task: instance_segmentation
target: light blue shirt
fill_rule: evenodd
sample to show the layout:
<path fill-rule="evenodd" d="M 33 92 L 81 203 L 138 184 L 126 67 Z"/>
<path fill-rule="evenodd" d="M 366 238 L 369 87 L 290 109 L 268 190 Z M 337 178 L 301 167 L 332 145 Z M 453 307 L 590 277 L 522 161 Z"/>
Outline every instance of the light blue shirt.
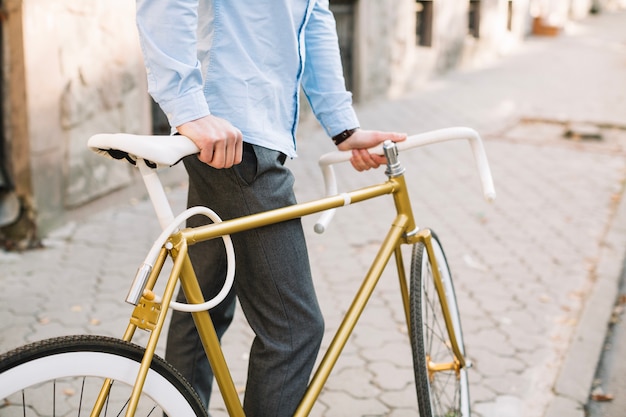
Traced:
<path fill-rule="evenodd" d="M 149 92 L 165 113 L 174 127 L 210 114 L 226 119 L 243 132 L 244 141 L 283 152 L 292 157 L 296 155 L 296 132 L 299 113 L 299 98 L 301 85 L 318 120 L 330 137 L 348 129 L 358 127 L 359 123 L 352 106 L 352 96 L 345 88 L 334 18 L 329 9 L 328 0 L 137 0 L 137 23 L 147 72 Z"/>

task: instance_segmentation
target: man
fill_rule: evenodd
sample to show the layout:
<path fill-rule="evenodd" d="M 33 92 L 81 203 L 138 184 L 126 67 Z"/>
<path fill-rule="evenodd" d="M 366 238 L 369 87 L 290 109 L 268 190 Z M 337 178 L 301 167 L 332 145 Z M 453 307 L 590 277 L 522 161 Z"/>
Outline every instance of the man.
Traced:
<path fill-rule="evenodd" d="M 293 177 L 284 164 L 287 157 L 295 157 L 300 86 L 306 95 L 317 118 L 340 150 L 352 150 L 351 164 L 359 171 L 379 167 L 385 157 L 370 154 L 366 149 L 388 139 L 399 141 L 406 139 L 404 134 L 361 130 L 343 79 L 334 19 L 327 0 L 137 0 L 137 22 L 147 71 L 149 91 L 166 114 L 172 127 L 195 142 L 201 153 L 184 160 L 189 176 L 188 206 L 205 205 L 226 219 L 294 204 Z M 234 293 L 211 313 L 218 335 L 222 336 L 232 320 L 236 295 L 255 336 L 251 349 L 244 407 L 247 416 L 291 416 L 305 391 L 323 334 L 323 322 L 313 287 L 303 231 L 299 219 L 232 236 L 237 259 Z M 169 331 L 166 358 L 189 380 L 208 407 L 212 381 L 212 374 L 189 314 L 174 313 Z M 207 300 L 220 290 L 225 273 L 225 260 L 220 241 L 209 241 L 191 248 L 190 255 Z M 192 218 L 188 224 L 195 227 L 205 220 Z"/>

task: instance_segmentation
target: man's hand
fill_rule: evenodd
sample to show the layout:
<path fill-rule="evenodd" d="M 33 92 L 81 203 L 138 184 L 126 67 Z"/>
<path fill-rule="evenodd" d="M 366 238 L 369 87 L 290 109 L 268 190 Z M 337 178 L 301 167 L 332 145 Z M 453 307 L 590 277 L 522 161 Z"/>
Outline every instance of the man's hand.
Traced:
<path fill-rule="evenodd" d="M 343 151 L 352 150 L 351 164 L 358 171 L 367 170 L 371 168 L 377 168 L 382 164 L 386 164 L 386 158 L 382 155 L 371 154 L 366 150 L 387 140 L 391 140 L 394 142 L 400 142 L 406 139 L 407 135 L 403 133 L 397 133 L 363 130 L 359 129 L 346 140 L 339 145 L 338 149 Z"/>
<path fill-rule="evenodd" d="M 228 168 L 240 163 L 242 159 L 243 145 L 243 140 L 241 131 L 233 126 L 229 121 L 211 115 L 199 119 L 185 123 L 177 127 L 177 131 L 182 135 L 187 137 L 193 141 L 200 150 L 198 158 L 203 162 L 217 169 Z"/>

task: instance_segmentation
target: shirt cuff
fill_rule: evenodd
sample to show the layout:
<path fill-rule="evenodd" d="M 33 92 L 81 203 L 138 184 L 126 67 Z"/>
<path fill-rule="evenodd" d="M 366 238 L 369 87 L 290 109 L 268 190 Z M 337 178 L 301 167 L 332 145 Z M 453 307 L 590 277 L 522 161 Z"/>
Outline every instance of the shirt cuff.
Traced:
<path fill-rule="evenodd" d="M 166 101 L 159 103 L 161 108 L 168 119 L 171 126 L 176 127 L 190 121 L 199 119 L 210 114 L 209 106 L 204 95 L 201 91 L 186 94 L 186 95 L 175 99 Z"/>
<path fill-rule="evenodd" d="M 353 108 L 348 108 L 331 113 L 327 113 L 320 117 L 320 122 L 324 128 L 328 136 L 332 137 L 346 130 L 361 127 L 357 116 Z"/>

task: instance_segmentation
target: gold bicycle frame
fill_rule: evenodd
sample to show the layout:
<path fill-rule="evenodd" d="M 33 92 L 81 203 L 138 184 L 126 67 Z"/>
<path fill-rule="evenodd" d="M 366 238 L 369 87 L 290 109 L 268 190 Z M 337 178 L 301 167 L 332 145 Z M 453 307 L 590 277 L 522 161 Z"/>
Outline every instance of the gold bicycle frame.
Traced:
<path fill-rule="evenodd" d="M 130 341 L 137 326 L 151 332 L 126 414 L 127 417 L 133 416 L 146 378 L 176 285 L 179 279 L 189 304 L 203 303 L 204 299 L 188 255 L 188 247 L 196 243 L 316 213 L 346 205 L 346 200 L 352 204 L 389 194 L 393 195 L 397 213 L 384 240 L 329 347 L 324 355 L 294 416 L 301 417 L 309 414 L 392 255 L 395 256 L 407 326 L 410 322 L 409 294 L 405 269 L 400 248 L 404 244 L 424 243 L 431 265 L 435 286 L 440 302 L 454 357 L 449 363 L 428 364 L 429 373 L 451 369 L 458 370 L 466 365 L 455 334 L 437 262 L 431 242 L 432 236 L 429 229 L 417 230 L 404 177 L 401 173 L 391 177 L 385 182 L 338 195 L 199 227 L 184 229 L 171 236 L 166 246 L 172 249 L 163 248 L 151 273 L 145 290 L 124 335 L 124 340 Z M 244 412 L 208 311 L 192 313 L 202 342 L 230 416 L 244 416 Z M 174 263 L 164 291 L 160 305 L 154 302 L 153 288 L 168 254 L 173 258 Z M 98 416 L 108 390 L 108 381 L 105 381 L 101 394 L 91 416 Z"/>

